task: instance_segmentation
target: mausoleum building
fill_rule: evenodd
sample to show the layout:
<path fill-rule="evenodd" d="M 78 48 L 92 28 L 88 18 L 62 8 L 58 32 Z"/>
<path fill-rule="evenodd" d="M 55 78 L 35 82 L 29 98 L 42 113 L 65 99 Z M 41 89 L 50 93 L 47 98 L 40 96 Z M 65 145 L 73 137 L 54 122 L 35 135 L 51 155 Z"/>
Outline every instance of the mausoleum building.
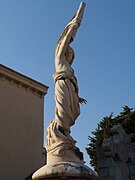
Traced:
<path fill-rule="evenodd" d="M 22 180 L 26 179 L 36 170 L 45 164 L 45 150 L 43 146 L 44 142 L 44 97 L 47 93 L 47 86 L 34 80 L 11 69 L 7 67 L 0 64 L 0 180 Z"/>

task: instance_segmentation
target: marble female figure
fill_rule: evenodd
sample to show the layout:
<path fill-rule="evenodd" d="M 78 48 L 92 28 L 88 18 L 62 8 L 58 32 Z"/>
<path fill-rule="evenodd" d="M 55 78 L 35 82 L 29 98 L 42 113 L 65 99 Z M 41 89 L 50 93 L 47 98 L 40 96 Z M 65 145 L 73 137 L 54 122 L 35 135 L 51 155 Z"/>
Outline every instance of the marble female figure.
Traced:
<path fill-rule="evenodd" d="M 79 8 L 77 12 L 70 22 L 68 24 L 64 30 L 56 46 L 55 57 L 55 64 L 56 72 L 53 77 L 54 77 L 55 85 L 55 100 L 56 102 L 55 117 L 54 119 L 50 124 L 47 131 L 47 151 L 54 149 L 54 147 L 66 141 L 66 142 L 71 144 L 74 145 L 76 141 L 70 136 L 70 128 L 75 122 L 77 118 L 80 114 L 80 109 L 79 102 L 82 103 L 86 103 L 85 99 L 79 97 L 78 92 L 78 87 L 77 80 L 74 74 L 74 69 L 73 71 L 72 65 L 75 55 L 73 50 L 70 46 L 71 42 L 73 41 L 82 19 L 85 5 L 86 4 L 82 3 Z"/>
<path fill-rule="evenodd" d="M 97 180 L 97 176 L 95 174 L 91 169 L 84 165 L 83 153 L 79 149 L 79 148 L 75 146 L 76 141 L 70 136 L 70 128 L 75 122 L 80 113 L 80 108 L 79 103 L 86 103 L 85 99 L 79 97 L 78 93 L 78 89 L 77 80 L 74 74 L 74 69 L 73 71 L 72 65 L 74 58 L 74 52 L 70 45 L 73 40 L 80 25 L 84 11 L 85 3 L 81 3 L 79 8 L 76 14 L 68 24 L 62 34 L 57 44 L 55 54 L 55 63 L 56 73 L 54 74 L 55 88 L 55 99 L 56 103 L 55 116 L 54 120 L 52 120 L 47 129 L 46 149 L 47 151 L 47 164 L 42 167 L 37 171 L 33 174 L 33 180 L 58 179 L 78 179 L 82 180 L 86 179 L 93 180 Z"/>

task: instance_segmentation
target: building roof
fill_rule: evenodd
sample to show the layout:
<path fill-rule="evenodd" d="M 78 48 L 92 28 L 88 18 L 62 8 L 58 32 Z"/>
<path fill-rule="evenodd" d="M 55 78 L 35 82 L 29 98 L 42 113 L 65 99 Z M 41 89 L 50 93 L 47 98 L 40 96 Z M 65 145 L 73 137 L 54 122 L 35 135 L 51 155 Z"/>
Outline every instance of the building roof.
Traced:
<path fill-rule="evenodd" d="M 0 64 L 0 78 L 3 79 L 8 79 L 11 83 L 13 82 L 17 84 L 19 86 L 25 87 L 28 90 L 33 91 L 31 92 L 36 93 L 42 96 L 45 96 L 43 95 L 47 94 L 48 86 L 45 85 L 35 80 L 33 80 L 33 79 L 22 74 L 13 70 L 8 67 L 4 66 L 5 65 Z"/>

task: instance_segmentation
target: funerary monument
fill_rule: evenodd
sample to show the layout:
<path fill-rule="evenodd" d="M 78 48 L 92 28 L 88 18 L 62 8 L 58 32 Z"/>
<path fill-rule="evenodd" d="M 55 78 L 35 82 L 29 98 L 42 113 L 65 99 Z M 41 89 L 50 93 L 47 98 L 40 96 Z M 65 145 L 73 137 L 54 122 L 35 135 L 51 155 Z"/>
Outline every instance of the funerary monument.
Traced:
<path fill-rule="evenodd" d="M 73 50 L 70 46 L 74 38 L 81 23 L 83 16 L 85 5 L 85 3 L 81 3 L 77 12 L 72 19 L 67 25 L 64 30 L 56 46 L 55 57 L 55 64 L 56 72 L 53 77 L 54 77 L 55 87 L 55 102 L 56 100 L 55 116 L 54 120 L 52 120 L 47 130 L 46 144 L 47 156 L 47 164 L 34 173 L 33 180 L 55 179 L 79 179 L 83 180 L 87 179 L 92 180 L 98 179 L 97 178 L 96 174 L 88 167 L 84 165 L 84 161 L 82 152 L 75 146 L 76 142 L 70 134 L 70 127 L 74 125 L 77 118 L 80 114 L 80 107 L 79 103 L 86 103 L 85 99 L 79 97 L 78 92 L 78 87 L 77 82 L 72 65 L 75 55 Z"/>
<path fill-rule="evenodd" d="M 114 126 L 111 129 L 111 135 L 108 137 L 104 139 L 102 146 L 98 151 L 97 161 L 98 163 L 98 170 L 99 180 L 134 180 L 135 178 L 135 142 L 132 142 L 131 140 L 131 136 L 125 132 L 124 128 L 119 124 Z"/>

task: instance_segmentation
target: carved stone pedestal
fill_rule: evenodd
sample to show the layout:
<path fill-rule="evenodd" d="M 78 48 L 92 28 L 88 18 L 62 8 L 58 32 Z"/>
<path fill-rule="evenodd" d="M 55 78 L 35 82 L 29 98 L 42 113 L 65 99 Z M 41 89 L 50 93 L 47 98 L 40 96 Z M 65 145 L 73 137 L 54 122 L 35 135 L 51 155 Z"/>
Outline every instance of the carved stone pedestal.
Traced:
<path fill-rule="evenodd" d="M 48 179 L 53 180 L 61 179 L 66 180 L 96 180 L 97 178 L 96 174 L 91 169 L 84 165 L 80 163 L 64 162 L 60 162 L 53 164 L 49 164 L 44 166 L 34 173 L 33 177 L 31 177 L 35 180 L 44 180 Z"/>

